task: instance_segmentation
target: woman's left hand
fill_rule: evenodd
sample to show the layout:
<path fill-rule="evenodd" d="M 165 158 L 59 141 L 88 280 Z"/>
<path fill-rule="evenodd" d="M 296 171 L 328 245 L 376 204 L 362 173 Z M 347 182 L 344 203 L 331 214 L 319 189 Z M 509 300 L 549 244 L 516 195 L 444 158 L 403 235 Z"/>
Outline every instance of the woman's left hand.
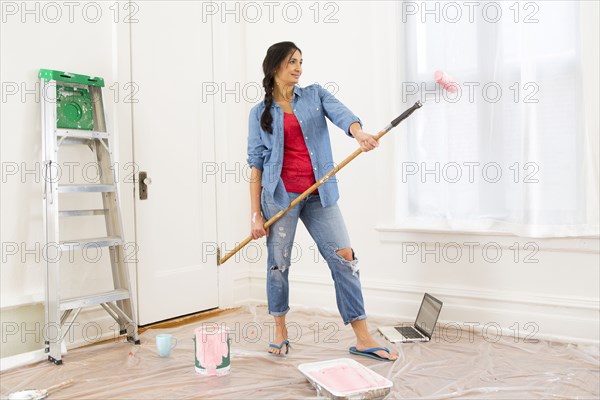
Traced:
<path fill-rule="evenodd" d="M 375 136 L 364 132 L 361 130 L 353 133 L 354 138 L 355 138 L 365 153 L 379 146 L 379 144 Z"/>

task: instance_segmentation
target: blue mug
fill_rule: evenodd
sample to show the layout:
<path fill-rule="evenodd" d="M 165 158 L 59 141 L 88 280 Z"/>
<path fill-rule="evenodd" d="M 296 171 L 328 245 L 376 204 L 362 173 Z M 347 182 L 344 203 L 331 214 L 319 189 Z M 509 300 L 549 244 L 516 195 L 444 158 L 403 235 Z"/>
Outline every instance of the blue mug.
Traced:
<path fill-rule="evenodd" d="M 177 339 L 173 335 L 169 334 L 160 334 L 156 336 L 156 346 L 160 356 L 163 357 L 168 357 L 170 354 L 173 348 L 175 348 L 177 344 Z"/>

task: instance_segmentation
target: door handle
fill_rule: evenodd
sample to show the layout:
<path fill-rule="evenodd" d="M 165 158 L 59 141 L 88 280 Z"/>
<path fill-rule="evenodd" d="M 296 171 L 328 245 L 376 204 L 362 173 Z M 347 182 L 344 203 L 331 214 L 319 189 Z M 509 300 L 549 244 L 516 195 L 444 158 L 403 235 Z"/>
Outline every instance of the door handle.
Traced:
<path fill-rule="evenodd" d="M 143 171 L 140 171 L 139 176 L 139 196 L 140 200 L 146 200 L 148 197 L 148 187 L 152 182 L 151 178 L 147 176 L 147 172 Z"/>

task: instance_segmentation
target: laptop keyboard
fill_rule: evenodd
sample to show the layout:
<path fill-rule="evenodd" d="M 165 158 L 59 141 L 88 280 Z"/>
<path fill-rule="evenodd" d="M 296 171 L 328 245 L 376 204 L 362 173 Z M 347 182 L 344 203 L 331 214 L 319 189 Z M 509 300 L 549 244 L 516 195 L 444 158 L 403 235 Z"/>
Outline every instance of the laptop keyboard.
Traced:
<path fill-rule="evenodd" d="M 423 335 L 418 332 L 417 330 L 412 327 L 395 327 L 396 330 L 400 333 L 406 338 L 411 339 L 419 338 L 423 338 Z"/>

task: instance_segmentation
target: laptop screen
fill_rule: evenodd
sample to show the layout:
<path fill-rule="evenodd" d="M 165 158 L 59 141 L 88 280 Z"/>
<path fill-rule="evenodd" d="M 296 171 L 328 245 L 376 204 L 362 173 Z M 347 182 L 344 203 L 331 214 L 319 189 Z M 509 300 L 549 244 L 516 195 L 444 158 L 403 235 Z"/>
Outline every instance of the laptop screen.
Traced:
<path fill-rule="evenodd" d="M 439 315 L 442 307 L 442 302 L 434 298 L 428 294 L 425 294 L 415 322 L 415 326 L 419 327 L 423 333 L 430 338 L 431 338 Z"/>

